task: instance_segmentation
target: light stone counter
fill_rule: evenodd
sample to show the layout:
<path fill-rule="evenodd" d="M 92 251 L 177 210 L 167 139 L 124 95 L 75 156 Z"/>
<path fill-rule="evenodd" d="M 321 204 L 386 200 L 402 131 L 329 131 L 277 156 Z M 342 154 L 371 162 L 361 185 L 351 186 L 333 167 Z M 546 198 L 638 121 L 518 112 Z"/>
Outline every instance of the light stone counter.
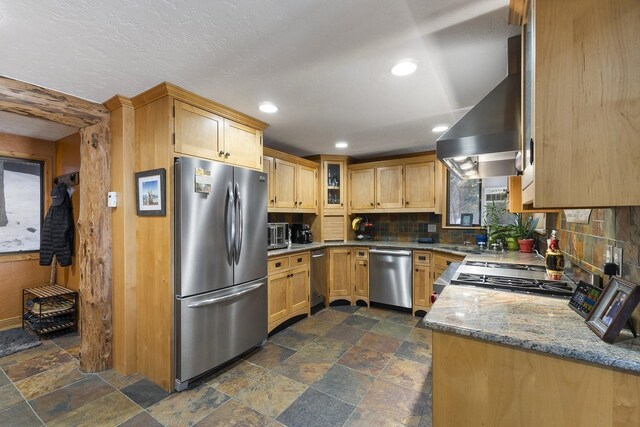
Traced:
<path fill-rule="evenodd" d="M 457 285 L 448 285 L 423 320 L 424 325 L 436 330 L 540 352 L 640 373 L 640 338 L 634 339 L 629 330 L 624 330 L 614 344 L 607 344 L 588 328 L 583 318 L 568 307 L 568 300 Z"/>

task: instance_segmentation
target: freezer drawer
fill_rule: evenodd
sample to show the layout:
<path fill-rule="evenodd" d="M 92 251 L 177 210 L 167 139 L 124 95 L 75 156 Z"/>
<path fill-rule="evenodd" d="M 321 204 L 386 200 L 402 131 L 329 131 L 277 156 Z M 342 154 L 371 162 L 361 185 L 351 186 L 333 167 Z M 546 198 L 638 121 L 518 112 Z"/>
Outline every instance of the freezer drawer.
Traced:
<path fill-rule="evenodd" d="M 179 392 L 187 387 L 188 381 L 224 363 L 263 342 L 267 337 L 267 277 L 260 280 L 193 297 L 176 298 L 176 388 Z"/>

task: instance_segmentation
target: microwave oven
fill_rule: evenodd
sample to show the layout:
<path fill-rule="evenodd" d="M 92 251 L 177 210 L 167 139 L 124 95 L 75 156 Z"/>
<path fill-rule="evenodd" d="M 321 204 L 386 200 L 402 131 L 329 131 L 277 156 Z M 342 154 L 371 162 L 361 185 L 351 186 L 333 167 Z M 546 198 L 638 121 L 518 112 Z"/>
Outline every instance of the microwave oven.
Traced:
<path fill-rule="evenodd" d="M 275 249 L 285 248 L 289 246 L 290 239 L 290 235 L 289 224 L 285 223 L 268 223 L 267 228 L 267 246 L 268 250 Z"/>

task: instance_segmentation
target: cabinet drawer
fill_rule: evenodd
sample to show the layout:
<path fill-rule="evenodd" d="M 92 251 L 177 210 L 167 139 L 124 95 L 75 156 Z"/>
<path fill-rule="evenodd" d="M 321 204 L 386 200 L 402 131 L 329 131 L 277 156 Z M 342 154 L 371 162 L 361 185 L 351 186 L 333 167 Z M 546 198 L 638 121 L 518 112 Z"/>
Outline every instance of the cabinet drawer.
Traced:
<path fill-rule="evenodd" d="M 368 249 L 356 248 L 354 248 L 353 251 L 355 259 L 362 260 L 368 260 L 369 256 L 368 255 Z"/>
<path fill-rule="evenodd" d="M 291 268 L 294 268 L 304 266 L 308 266 L 309 264 L 309 254 L 310 253 L 306 252 L 304 253 L 300 253 L 295 255 L 289 256 L 289 264 Z"/>
<path fill-rule="evenodd" d="M 280 258 L 276 258 L 270 259 L 268 261 L 268 274 L 270 274 L 284 270 L 289 268 L 289 257 L 278 257 Z"/>
<path fill-rule="evenodd" d="M 414 251 L 413 258 L 414 265 L 420 265 L 429 266 L 431 263 L 431 253 L 429 252 L 418 252 Z"/>
<path fill-rule="evenodd" d="M 446 256 L 435 254 L 433 258 L 433 262 L 435 266 L 442 268 L 443 270 L 447 268 L 448 265 L 452 262 L 458 262 L 463 260 L 465 256 L 448 255 Z"/>

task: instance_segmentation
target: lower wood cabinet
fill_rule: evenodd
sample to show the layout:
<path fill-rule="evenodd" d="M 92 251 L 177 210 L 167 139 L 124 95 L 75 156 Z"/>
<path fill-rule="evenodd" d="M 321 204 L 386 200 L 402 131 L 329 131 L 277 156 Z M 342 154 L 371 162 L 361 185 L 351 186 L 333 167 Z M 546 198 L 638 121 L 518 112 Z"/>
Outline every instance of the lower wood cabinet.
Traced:
<path fill-rule="evenodd" d="M 431 269 L 431 263 L 432 253 L 423 251 L 413 251 L 413 290 L 412 313 L 415 314 L 418 310 L 429 311 L 431 304 L 430 297 L 433 292 L 433 275 Z"/>
<path fill-rule="evenodd" d="M 452 262 L 461 262 L 466 257 L 457 255 L 434 252 L 433 257 L 433 280 L 437 279 L 447 268 Z"/>
<path fill-rule="evenodd" d="M 353 276 L 352 280 L 353 286 L 353 290 L 352 303 L 355 303 L 360 300 L 365 302 L 369 306 L 369 264 L 368 249 L 364 248 L 356 248 L 358 247 L 352 249 L 353 269 Z"/>
<path fill-rule="evenodd" d="M 309 300 L 310 294 L 309 251 L 299 254 L 268 259 L 268 331 L 270 332 L 276 327 L 285 321 L 293 317 L 304 314 L 310 315 L 310 307 Z"/>
<path fill-rule="evenodd" d="M 344 300 L 351 301 L 352 290 L 351 281 L 351 248 L 333 248 L 328 250 L 329 256 L 329 289 L 328 304 L 336 300 Z"/>

